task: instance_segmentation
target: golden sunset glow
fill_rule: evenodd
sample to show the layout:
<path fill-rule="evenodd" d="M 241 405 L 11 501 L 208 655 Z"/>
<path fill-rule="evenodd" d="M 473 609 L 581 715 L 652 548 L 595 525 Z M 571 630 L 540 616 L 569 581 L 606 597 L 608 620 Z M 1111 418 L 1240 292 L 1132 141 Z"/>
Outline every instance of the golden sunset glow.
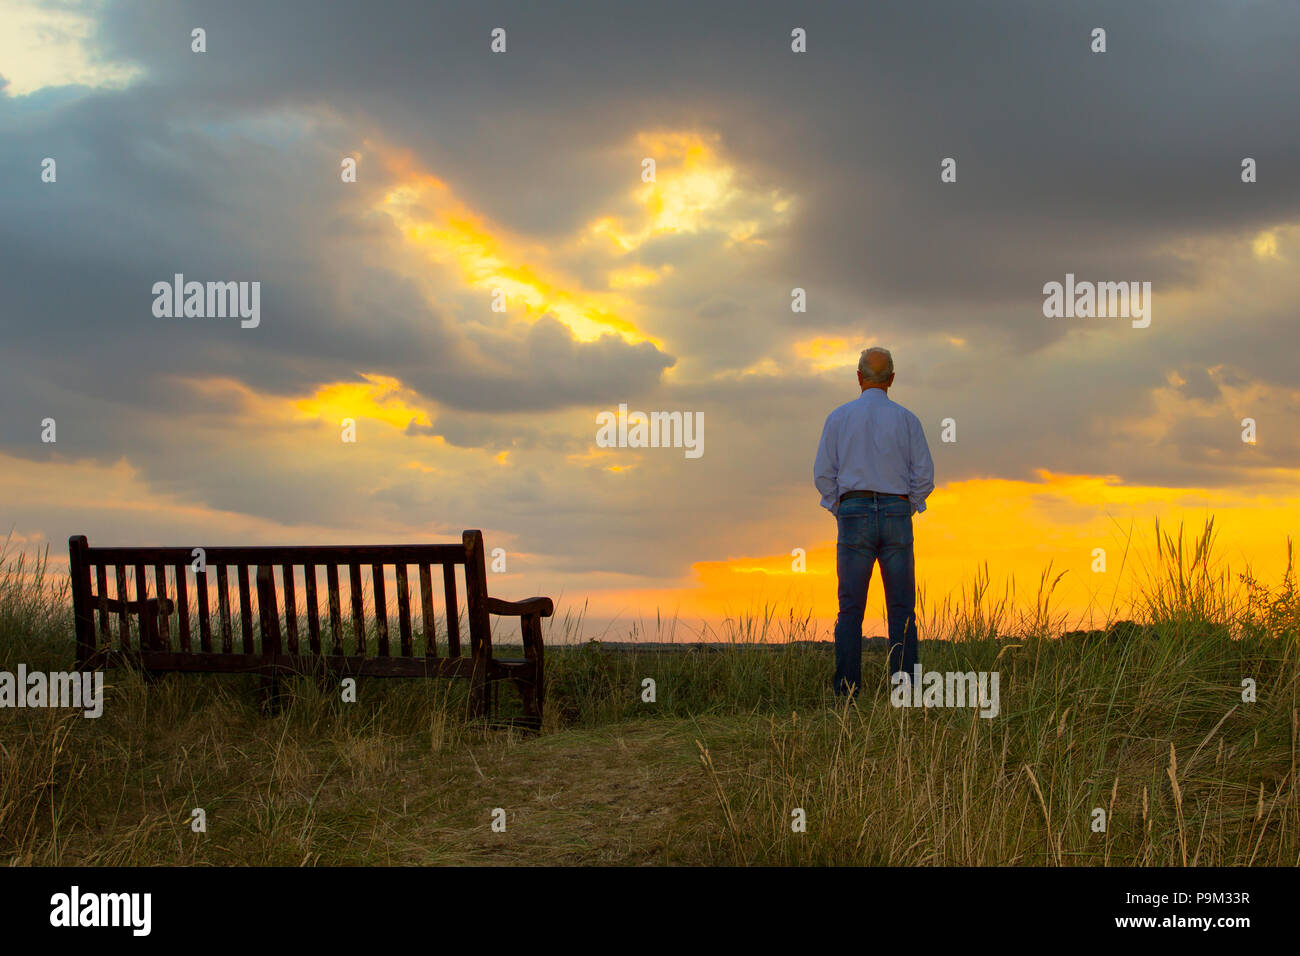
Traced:
<path fill-rule="evenodd" d="M 607 238 L 622 252 L 633 252 L 651 239 L 667 234 L 689 234 L 712 228 L 726 234 L 730 243 L 764 243 L 760 233 L 784 223 L 792 209 L 792 200 L 778 191 L 765 192 L 742 187 L 737 169 L 720 156 L 717 137 L 682 131 L 658 131 L 639 134 L 635 145 L 645 159 L 654 160 L 655 180 L 642 183 L 631 195 L 639 210 L 636 217 L 604 216 L 589 225 L 590 234 Z"/>
<path fill-rule="evenodd" d="M 1286 561 L 1286 535 L 1281 529 L 1300 528 L 1300 494 L 1294 491 L 1299 474 L 1280 476 L 1272 494 L 1126 486 L 1107 476 L 1056 475 L 1043 471 L 1035 483 L 985 478 L 941 485 L 930 498 L 928 512 L 914 518 L 918 580 L 930 612 L 948 595 L 959 599 L 987 561 L 995 598 L 1010 594 L 1018 609 L 1033 609 L 1042 573 L 1050 566 L 1054 575 L 1066 572 L 1053 595 L 1051 607 L 1079 624 L 1104 619 L 1108 611 L 1124 613 L 1141 561 L 1151 562 L 1156 517 L 1167 532 L 1182 522 L 1191 532 L 1213 514 L 1224 538 L 1223 558 L 1233 575 L 1250 569 L 1265 576 L 1279 574 Z M 713 620 L 772 604 L 808 612 L 828 627 L 837 613 L 834 523 L 828 518 L 810 526 L 804 572 L 794 570 L 795 557 L 789 553 L 696 563 L 693 586 L 681 591 L 681 613 Z M 877 568 L 869 593 L 868 622 L 884 615 L 883 589 Z M 1095 548 L 1105 549 L 1105 573 L 1093 571 Z M 1034 528 L 1034 534 L 1006 535 L 1006 528 Z M 875 633 L 884 634 L 883 624 L 877 623 Z"/>
<path fill-rule="evenodd" d="M 667 275 L 671 275 L 672 269 L 671 265 L 664 265 L 661 270 L 656 270 L 637 264 L 628 267 L 614 270 L 609 273 L 609 287 L 618 289 L 631 288 L 640 288 L 658 283 Z"/>
<path fill-rule="evenodd" d="M 794 343 L 793 348 L 794 354 L 805 361 L 814 372 L 821 372 L 832 369 L 856 368 L 861 351 L 876 343 L 869 338 L 851 344 L 843 338 L 818 337 Z"/>
<path fill-rule="evenodd" d="M 455 267 L 464 286 L 491 294 L 503 293 L 507 315 L 521 314 L 530 323 L 549 313 L 568 328 L 578 341 L 591 341 L 603 334 L 614 333 L 630 343 L 656 340 L 638 328 L 631 315 L 635 313 L 634 304 L 623 296 L 608 292 L 582 288 L 575 280 L 562 278 L 544 266 L 531 264 L 546 259 L 545 250 L 521 241 L 456 200 L 445 183 L 415 168 L 409 157 L 397 156 L 386 159 L 389 166 L 401 179 L 401 184 L 385 195 L 379 208 L 396 223 L 407 242 L 435 261 Z M 626 275 L 644 279 L 649 270 L 631 270 Z"/>
<path fill-rule="evenodd" d="M 410 394 L 397 379 L 380 375 L 364 374 L 365 383 L 333 383 L 320 386 L 311 397 L 294 400 L 293 407 L 304 416 L 329 422 L 338 422 L 348 418 L 356 419 L 365 418 L 376 420 L 400 429 L 415 424 L 428 427 L 432 424 L 428 413 L 406 406 L 405 399 Z"/>
<path fill-rule="evenodd" d="M 1278 240 L 1276 231 L 1270 230 L 1261 233 L 1252 240 L 1252 251 L 1257 258 L 1264 259 L 1279 259 L 1278 246 Z"/>

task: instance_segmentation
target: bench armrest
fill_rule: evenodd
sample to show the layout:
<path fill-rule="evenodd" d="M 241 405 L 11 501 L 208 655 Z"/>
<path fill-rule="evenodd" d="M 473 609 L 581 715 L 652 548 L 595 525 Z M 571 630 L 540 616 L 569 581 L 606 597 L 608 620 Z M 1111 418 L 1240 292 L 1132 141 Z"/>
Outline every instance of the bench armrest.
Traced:
<path fill-rule="evenodd" d="M 524 616 L 534 614 L 549 618 L 553 613 L 553 603 L 551 599 L 546 597 L 534 597 L 519 601 L 508 601 L 492 597 L 487 598 L 488 612 L 492 614 L 512 616 Z"/>

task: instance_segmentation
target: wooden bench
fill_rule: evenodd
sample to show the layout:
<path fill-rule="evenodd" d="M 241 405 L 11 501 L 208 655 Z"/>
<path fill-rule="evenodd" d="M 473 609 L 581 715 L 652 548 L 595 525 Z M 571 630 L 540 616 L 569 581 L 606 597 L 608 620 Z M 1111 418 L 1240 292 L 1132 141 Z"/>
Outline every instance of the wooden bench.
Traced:
<path fill-rule="evenodd" d="M 497 681 L 508 679 L 520 690 L 527 726 L 540 728 L 544 702 L 544 659 L 541 619 L 554 613 L 551 599 L 541 596 L 514 603 L 488 596 L 482 533 L 467 529 L 460 544 L 269 547 L 213 547 L 204 549 L 205 570 L 194 573 L 192 548 L 90 547 L 84 535 L 69 538 L 70 568 L 79 670 L 130 665 L 151 672 L 175 671 L 259 674 L 272 680 L 286 673 L 326 673 L 341 676 L 468 678 L 472 716 L 487 717 L 493 709 Z M 490 615 L 519 617 L 525 657 L 504 660 L 493 656 Z M 434 572 L 440 566 L 446 653 L 441 655 L 436 633 Z M 456 568 L 463 568 L 470 656 L 463 655 Z M 387 577 L 394 582 L 397 600 L 397 647 L 390 646 Z M 367 634 L 363 577 L 368 577 L 373 603 L 373 638 Z M 344 626 L 340 582 L 347 578 L 351 627 Z M 418 621 L 413 615 L 409 568 L 418 576 Z M 319 568 L 325 569 L 326 603 L 319 601 Z M 305 595 L 305 628 L 301 627 L 298 593 Z M 129 595 L 128 572 L 133 570 L 134 598 Z M 215 590 L 216 614 L 210 613 Z"/>

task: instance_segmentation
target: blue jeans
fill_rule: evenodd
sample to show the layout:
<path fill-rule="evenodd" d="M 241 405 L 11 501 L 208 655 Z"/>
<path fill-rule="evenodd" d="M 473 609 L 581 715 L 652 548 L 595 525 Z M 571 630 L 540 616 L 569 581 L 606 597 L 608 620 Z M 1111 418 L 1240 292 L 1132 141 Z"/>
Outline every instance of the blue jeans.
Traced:
<path fill-rule="evenodd" d="M 885 592 L 888 622 L 889 669 L 891 674 L 902 671 L 911 676 L 917 660 L 918 642 L 915 614 L 915 582 L 911 502 L 895 497 L 856 497 L 840 502 L 838 509 L 837 569 L 839 586 L 839 611 L 835 628 L 835 672 L 832 684 L 836 695 L 855 694 L 862 686 L 861 662 L 863 617 L 873 564 L 879 561 Z"/>

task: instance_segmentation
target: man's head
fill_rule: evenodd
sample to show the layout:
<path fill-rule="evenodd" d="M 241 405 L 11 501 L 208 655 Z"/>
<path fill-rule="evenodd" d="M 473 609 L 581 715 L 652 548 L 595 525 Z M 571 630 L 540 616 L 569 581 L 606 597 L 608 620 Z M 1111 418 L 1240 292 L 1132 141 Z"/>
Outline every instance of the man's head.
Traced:
<path fill-rule="evenodd" d="M 894 379 L 894 368 L 891 354 L 886 348 L 873 347 L 862 351 L 858 365 L 858 381 L 863 392 L 870 388 L 889 389 Z"/>

